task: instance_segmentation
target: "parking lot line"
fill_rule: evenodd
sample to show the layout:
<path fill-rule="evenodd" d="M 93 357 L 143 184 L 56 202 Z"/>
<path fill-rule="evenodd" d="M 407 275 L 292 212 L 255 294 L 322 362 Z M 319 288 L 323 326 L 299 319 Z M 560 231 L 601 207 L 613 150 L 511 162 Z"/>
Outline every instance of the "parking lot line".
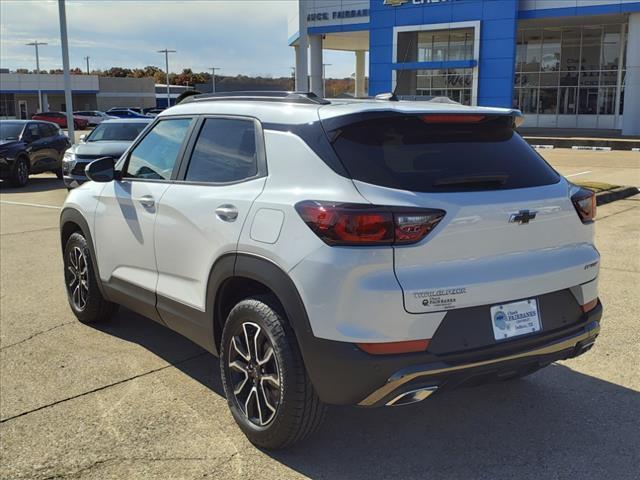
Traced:
<path fill-rule="evenodd" d="M 585 174 L 592 173 L 592 171 L 585 171 L 577 173 L 566 175 L 565 174 L 565 178 L 567 178 L 581 175 Z"/>
<path fill-rule="evenodd" d="M 31 203 L 17 202 L 10 201 L 0 200 L 0 204 L 16 205 L 21 206 L 25 206 L 43 208 L 56 209 L 60 210 L 61 208 L 62 207 L 49 205 Z"/>

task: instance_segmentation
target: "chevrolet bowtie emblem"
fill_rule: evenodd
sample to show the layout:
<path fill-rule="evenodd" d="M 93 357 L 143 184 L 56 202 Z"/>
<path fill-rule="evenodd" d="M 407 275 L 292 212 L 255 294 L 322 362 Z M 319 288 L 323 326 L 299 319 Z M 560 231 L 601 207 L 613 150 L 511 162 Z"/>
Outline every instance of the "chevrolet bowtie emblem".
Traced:
<path fill-rule="evenodd" d="M 386 5 L 394 6 L 395 7 L 400 6 L 408 2 L 410 0 L 384 0 L 383 4 Z"/>
<path fill-rule="evenodd" d="M 536 218 L 537 212 L 533 211 L 525 210 L 521 210 L 517 213 L 511 214 L 509 219 L 509 223 L 528 224 L 532 220 Z"/>

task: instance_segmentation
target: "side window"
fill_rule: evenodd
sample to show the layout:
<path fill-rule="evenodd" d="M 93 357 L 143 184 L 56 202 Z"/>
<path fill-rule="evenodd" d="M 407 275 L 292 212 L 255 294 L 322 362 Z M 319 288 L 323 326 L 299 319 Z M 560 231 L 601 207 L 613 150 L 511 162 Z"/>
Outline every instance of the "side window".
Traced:
<path fill-rule="evenodd" d="M 182 118 L 163 120 L 156 124 L 130 154 L 124 177 L 133 178 L 166 180 L 170 178 L 179 152 L 188 130 L 191 120 Z"/>
<path fill-rule="evenodd" d="M 43 136 L 38 127 L 38 123 L 31 123 L 27 125 L 26 133 L 29 135 L 27 136 L 33 140 L 35 140 L 40 138 Z"/>
<path fill-rule="evenodd" d="M 255 124 L 253 120 L 215 118 L 210 118 L 205 120 L 193 150 L 185 178 L 186 181 L 221 183 L 239 181 L 255 176 L 258 170 L 257 165 L 256 136 Z"/>
<path fill-rule="evenodd" d="M 48 125 L 46 124 L 39 123 L 38 125 L 40 134 L 40 136 L 44 138 L 51 137 L 52 135 Z"/>

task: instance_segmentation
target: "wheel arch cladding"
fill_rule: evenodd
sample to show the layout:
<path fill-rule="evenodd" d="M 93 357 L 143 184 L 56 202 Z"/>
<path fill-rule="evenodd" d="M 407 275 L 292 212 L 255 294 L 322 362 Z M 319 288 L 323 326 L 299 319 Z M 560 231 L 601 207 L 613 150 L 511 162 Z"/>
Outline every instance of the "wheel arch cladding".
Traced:
<path fill-rule="evenodd" d="M 304 340 L 308 335 L 312 335 L 308 318 L 300 296 L 292 280 L 280 267 L 266 258 L 244 253 L 239 253 L 234 256 L 228 254 L 227 259 L 234 257 L 234 263 L 230 272 L 230 262 L 220 262 L 226 257 L 221 257 L 214 266 L 210 276 L 208 301 L 214 308 L 214 337 L 217 348 L 220 344 L 224 323 L 226 316 L 236 302 L 256 294 L 272 294 L 275 298 L 284 315 L 294 331 L 300 347 L 304 351 Z"/>
<path fill-rule="evenodd" d="M 68 240 L 73 233 L 80 232 L 86 240 L 90 253 L 92 266 L 95 273 L 96 282 L 103 297 L 108 300 L 108 297 L 103 287 L 98 268 L 94 245 L 88 224 L 85 219 L 79 211 L 75 209 L 66 207 L 62 211 L 60 217 L 60 231 L 61 247 L 63 254 Z"/>

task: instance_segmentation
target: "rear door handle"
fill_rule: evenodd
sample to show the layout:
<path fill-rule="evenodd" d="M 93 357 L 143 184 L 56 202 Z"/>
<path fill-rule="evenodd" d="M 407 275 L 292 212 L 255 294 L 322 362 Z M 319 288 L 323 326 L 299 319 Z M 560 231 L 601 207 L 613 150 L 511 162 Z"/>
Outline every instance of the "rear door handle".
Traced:
<path fill-rule="evenodd" d="M 238 216 L 238 212 L 237 208 L 233 205 L 228 204 L 224 204 L 219 206 L 215 211 L 217 217 L 224 221 L 232 222 L 236 220 Z"/>
<path fill-rule="evenodd" d="M 149 208 L 153 207 L 155 203 L 154 198 L 150 195 L 144 195 L 138 199 L 139 203 L 144 207 Z"/>

